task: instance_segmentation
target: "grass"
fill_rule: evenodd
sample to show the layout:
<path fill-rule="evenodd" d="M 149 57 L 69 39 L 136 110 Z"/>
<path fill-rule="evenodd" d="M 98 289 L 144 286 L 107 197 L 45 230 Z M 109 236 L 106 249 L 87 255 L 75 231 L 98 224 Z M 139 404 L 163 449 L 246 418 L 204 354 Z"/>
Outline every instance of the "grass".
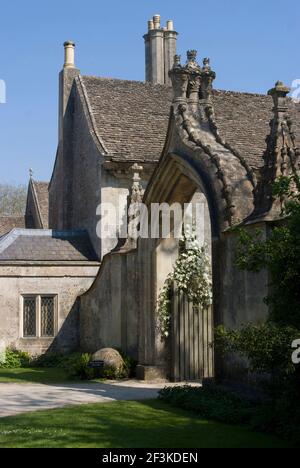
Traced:
<path fill-rule="evenodd" d="M 55 384 L 71 382 L 83 382 L 77 379 L 71 379 L 63 368 L 26 368 L 4 369 L 0 368 L 0 383 L 26 383 L 49 384 Z M 105 379 L 93 379 L 88 383 L 100 383 L 105 381 Z"/>
<path fill-rule="evenodd" d="M 58 368 L 21 368 L 19 369 L 0 369 L 0 383 L 59 383 L 66 382 L 70 380 L 67 375 L 64 369 Z"/>
<path fill-rule="evenodd" d="M 242 427 L 230 426 L 200 419 L 183 410 L 172 408 L 159 400 L 142 402 L 116 402 L 104 404 L 96 404 L 30 413 L 0 419 L 0 447 L 5 448 L 286 448 L 288 444 L 268 435 L 251 432 Z"/>

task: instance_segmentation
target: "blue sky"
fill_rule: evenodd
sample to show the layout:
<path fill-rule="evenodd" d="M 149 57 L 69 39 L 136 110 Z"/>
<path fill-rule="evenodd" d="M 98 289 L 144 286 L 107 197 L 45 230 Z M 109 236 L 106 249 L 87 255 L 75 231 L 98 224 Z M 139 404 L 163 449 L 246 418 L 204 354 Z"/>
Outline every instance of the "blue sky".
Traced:
<path fill-rule="evenodd" d="M 208 2 L 197 0 L 182 1 L 176 0 L 73 0 L 69 2 L 58 0 L 10 0 L 10 2 L 1 1 L 0 50 L 0 80 L 5 80 L 7 88 L 7 104 L 0 104 L 0 149 L 1 171 L 0 182 L 27 183 L 29 167 L 34 170 L 34 177 L 39 180 L 50 180 L 57 143 L 57 112 L 58 74 L 62 66 L 63 58 L 62 43 L 69 38 L 76 42 L 76 62 L 82 73 L 110 77 L 144 80 L 144 45 L 142 37 L 146 31 L 148 19 L 157 13 L 161 14 L 162 20 L 173 19 L 179 33 L 178 50 L 183 56 L 188 48 L 198 49 L 199 58 L 209 56 L 217 76 L 215 88 L 264 93 L 279 79 L 290 85 L 294 79 L 300 78 L 299 39 L 300 1 L 296 0 L 284 2 L 277 0 L 212 0 Z"/>

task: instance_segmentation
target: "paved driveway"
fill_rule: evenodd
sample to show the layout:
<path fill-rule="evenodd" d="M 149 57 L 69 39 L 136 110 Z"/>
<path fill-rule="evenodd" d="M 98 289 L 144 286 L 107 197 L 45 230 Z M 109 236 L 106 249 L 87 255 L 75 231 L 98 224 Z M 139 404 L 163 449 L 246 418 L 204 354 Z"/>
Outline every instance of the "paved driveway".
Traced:
<path fill-rule="evenodd" d="M 81 404 L 94 403 L 107 403 L 112 401 L 141 400 L 156 398 L 160 389 L 166 387 L 165 383 L 155 383 L 151 384 L 133 381 L 104 384 L 89 384 L 89 383 L 53 385 L 29 384 L 0 383 L 0 417 L 4 417 L 21 413 Z"/>

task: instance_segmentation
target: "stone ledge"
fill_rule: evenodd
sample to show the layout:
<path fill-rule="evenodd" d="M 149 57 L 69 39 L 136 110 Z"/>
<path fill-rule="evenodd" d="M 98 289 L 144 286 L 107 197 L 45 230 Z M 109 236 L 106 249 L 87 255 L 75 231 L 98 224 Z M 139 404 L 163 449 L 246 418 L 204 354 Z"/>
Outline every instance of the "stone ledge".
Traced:
<path fill-rule="evenodd" d="M 166 373 L 167 375 L 166 370 L 164 367 L 154 366 L 150 366 L 138 365 L 136 371 L 137 378 L 138 380 L 149 381 L 163 381 L 167 382 Z"/>

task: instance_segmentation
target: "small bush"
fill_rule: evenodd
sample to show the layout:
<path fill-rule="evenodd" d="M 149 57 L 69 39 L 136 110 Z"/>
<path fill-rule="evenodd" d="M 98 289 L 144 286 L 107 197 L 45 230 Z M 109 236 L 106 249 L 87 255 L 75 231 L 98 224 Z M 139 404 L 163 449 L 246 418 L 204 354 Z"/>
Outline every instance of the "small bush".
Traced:
<path fill-rule="evenodd" d="M 124 368 L 121 374 L 122 374 L 120 378 L 135 378 L 136 374 L 136 369 L 138 362 L 134 359 L 124 354 L 122 350 L 118 349 L 118 351 L 122 357 L 124 362 Z"/>
<path fill-rule="evenodd" d="M 160 393 L 159 398 L 172 406 L 190 411 L 202 418 L 209 419 L 229 424 L 246 425 L 249 429 L 272 434 L 290 441 L 296 447 L 300 447 L 300 418 L 299 393 L 294 388 L 291 392 L 290 388 L 279 398 L 261 402 L 253 402 L 217 387 L 198 388 L 194 388 L 190 386 L 164 388 Z"/>
<path fill-rule="evenodd" d="M 293 327 L 281 326 L 271 322 L 259 324 L 250 323 L 245 325 L 239 330 L 229 330 L 220 325 L 215 331 L 215 344 L 218 350 L 225 354 L 229 352 L 237 353 L 247 358 L 250 365 L 250 370 L 254 372 L 270 374 L 274 379 L 284 379 L 295 374 L 296 368 L 292 362 L 291 355 L 292 354 L 291 345 L 294 340 L 300 337 L 300 331 Z"/>
<path fill-rule="evenodd" d="M 89 364 L 91 360 L 91 355 L 86 353 L 83 354 L 79 353 L 75 353 L 64 359 L 62 366 L 68 374 L 70 378 L 78 378 L 81 380 L 90 380 L 94 378 L 94 369 L 90 368 Z"/>
<path fill-rule="evenodd" d="M 30 365 L 31 359 L 30 355 L 26 352 L 21 351 L 9 348 L 8 347 L 5 351 L 5 360 L 2 362 L 0 362 L 0 368 L 10 368 L 8 369 L 19 368 L 27 367 Z"/>
<path fill-rule="evenodd" d="M 188 386 L 180 387 L 166 388 L 160 391 L 159 398 L 176 407 L 191 411 L 203 418 L 211 419 L 230 424 L 240 424 L 250 421 L 251 412 L 253 411 L 253 404 L 244 399 L 230 393 L 217 388 L 195 388 Z"/>
<path fill-rule="evenodd" d="M 65 361 L 69 359 L 70 355 L 63 354 L 61 353 L 47 353 L 42 355 L 41 355 L 33 359 L 31 364 L 33 367 L 46 368 L 60 368 L 64 367 Z"/>

